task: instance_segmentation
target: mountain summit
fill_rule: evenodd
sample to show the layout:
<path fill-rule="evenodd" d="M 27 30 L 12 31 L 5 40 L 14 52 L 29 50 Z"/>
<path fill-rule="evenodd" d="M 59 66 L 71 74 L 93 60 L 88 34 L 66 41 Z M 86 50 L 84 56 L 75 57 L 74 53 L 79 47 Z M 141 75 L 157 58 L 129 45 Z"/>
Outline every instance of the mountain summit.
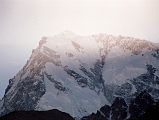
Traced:
<path fill-rule="evenodd" d="M 103 34 L 88 36 L 81 36 L 68 32 L 64 32 L 53 37 L 43 37 L 40 41 L 38 47 L 32 51 L 32 55 L 24 66 L 15 76 L 15 77 L 9 80 L 9 84 L 6 89 L 5 94 L 0 104 L 1 109 L 0 111 L 1 115 L 17 110 L 45 110 L 56 109 L 70 114 L 71 116 L 80 118 L 86 116 L 99 109 L 106 104 L 109 105 L 114 101 L 116 97 L 122 97 L 128 102 L 139 92 L 146 90 L 157 100 L 159 95 L 159 74 L 158 70 L 159 56 L 159 45 L 147 41 L 134 38 L 119 36 L 116 37 L 111 35 Z"/>

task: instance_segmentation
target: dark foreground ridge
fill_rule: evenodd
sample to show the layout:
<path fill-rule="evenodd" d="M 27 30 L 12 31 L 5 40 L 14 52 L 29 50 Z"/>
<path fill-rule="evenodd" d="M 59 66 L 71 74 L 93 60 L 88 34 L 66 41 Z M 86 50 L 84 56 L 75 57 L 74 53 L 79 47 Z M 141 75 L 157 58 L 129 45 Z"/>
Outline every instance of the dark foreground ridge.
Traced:
<path fill-rule="evenodd" d="M 139 119 L 140 120 L 159 120 L 159 102 L 157 103 L 155 103 L 157 104 L 152 106 L 148 109 L 147 109 L 146 113 L 142 115 Z"/>
<path fill-rule="evenodd" d="M 111 106 L 106 105 L 104 106 L 99 110 L 95 113 L 93 113 L 88 116 L 81 118 L 81 120 L 159 120 L 159 102 L 155 102 L 153 98 L 145 91 L 143 92 L 142 92 L 138 95 L 127 105 L 124 99 L 119 97 L 116 98 Z M 13 112 L 4 116 L 0 118 L 0 120 L 76 120 L 68 114 L 55 109 L 54 110 L 46 111 L 19 111 Z"/>
<path fill-rule="evenodd" d="M 44 111 L 16 111 L 4 116 L 0 118 L 0 120 L 73 120 L 75 119 L 68 114 L 55 109 L 54 110 Z"/>

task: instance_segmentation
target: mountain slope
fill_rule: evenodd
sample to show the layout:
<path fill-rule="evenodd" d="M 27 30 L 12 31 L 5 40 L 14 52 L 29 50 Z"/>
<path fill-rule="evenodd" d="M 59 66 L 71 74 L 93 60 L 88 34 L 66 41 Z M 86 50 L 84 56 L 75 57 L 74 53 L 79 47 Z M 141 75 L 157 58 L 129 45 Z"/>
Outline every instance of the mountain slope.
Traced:
<path fill-rule="evenodd" d="M 159 61 L 159 54 L 158 52 L 159 48 L 156 44 L 143 40 L 121 36 L 115 37 L 111 35 L 102 34 L 89 36 L 81 36 L 71 33 L 65 32 L 51 37 L 43 37 L 37 48 L 33 50 L 31 57 L 23 68 L 15 77 L 10 80 L 3 99 L 4 102 L 1 111 L 1 115 L 17 110 L 44 110 L 57 109 L 68 113 L 74 117 L 82 117 L 90 114 L 106 104 L 109 105 L 114 101 L 115 97 L 124 97 L 128 103 L 139 90 L 149 89 L 149 93 L 158 100 L 159 81 L 158 77 L 159 73 L 157 70 Z M 145 77 L 147 79 L 151 79 L 152 82 L 144 81 Z M 142 83 L 144 87 L 140 88 Z M 153 69 L 157 69 L 154 72 Z"/>

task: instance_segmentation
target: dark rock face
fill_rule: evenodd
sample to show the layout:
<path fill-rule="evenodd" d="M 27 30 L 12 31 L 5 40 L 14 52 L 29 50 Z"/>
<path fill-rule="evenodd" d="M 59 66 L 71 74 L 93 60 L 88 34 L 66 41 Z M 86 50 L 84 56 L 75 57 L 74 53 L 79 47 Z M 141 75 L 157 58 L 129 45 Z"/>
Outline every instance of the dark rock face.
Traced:
<path fill-rule="evenodd" d="M 117 97 L 111 107 L 111 120 L 124 120 L 127 116 L 127 111 L 128 107 L 124 99 L 122 98 Z"/>
<path fill-rule="evenodd" d="M 155 104 L 155 102 L 151 96 L 145 91 L 141 93 L 133 100 L 132 100 L 129 106 L 129 109 L 130 117 L 132 120 L 135 119 L 133 120 L 137 119 L 145 113 L 148 108 Z"/>
<path fill-rule="evenodd" d="M 134 80 L 130 80 L 135 87 L 138 93 L 139 93 L 145 90 L 153 96 L 153 98 L 157 99 L 159 95 L 159 89 L 158 89 L 155 87 L 153 87 L 159 85 L 159 77 L 155 75 L 155 73 L 157 69 L 152 65 L 147 64 L 146 66 L 147 68 L 147 73 L 143 74 L 138 77 L 133 79 Z"/>
<path fill-rule="evenodd" d="M 74 71 L 70 69 L 66 66 L 65 65 L 64 69 L 67 73 L 68 74 L 73 77 L 74 77 L 75 81 L 76 79 L 79 86 L 80 85 L 82 87 L 86 87 L 88 83 L 87 79 Z"/>
<path fill-rule="evenodd" d="M 124 98 L 130 95 L 132 89 L 132 85 L 129 83 L 126 83 L 122 84 L 122 85 L 117 87 L 115 94 L 119 96 L 123 96 Z"/>
<path fill-rule="evenodd" d="M 151 96 L 152 95 L 148 94 L 145 90 L 138 95 L 127 105 L 124 99 L 117 96 L 111 107 L 106 105 L 101 108 L 97 113 L 93 113 L 90 115 L 82 118 L 82 120 L 158 120 L 159 116 L 157 112 L 159 112 L 159 103 L 155 103 L 155 102 Z M 156 118 L 154 117 L 155 115 L 156 117 Z"/>
<path fill-rule="evenodd" d="M 153 54 L 152 52 L 152 56 L 156 58 L 157 59 L 159 59 L 159 49 L 157 49 Z"/>
<path fill-rule="evenodd" d="M 98 113 L 93 113 L 90 115 L 82 118 L 82 120 L 110 120 L 108 119 L 115 120 L 125 120 L 127 116 L 127 111 L 128 107 L 124 99 L 122 98 L 117 97 L 113 103 L 111 107 L 106 105 L 102 107 L 99 111 L 96 112 Z"/>
<path fill-rule="evenodd" d="M 159 118 L 159 102 L 156 103 L 156 104 L 150 107 L 146 110 L 146 113 L 141 116 L 138 120 L 158 120 Z"/>
<path fill-rule="evenodd" d="M 73 120 L 75 119 L 68 114 L 63 112 L 62 112 L 58 110 L 52 110 L 48 111 L 19 111 L 13 112 L 4 116 L 0 118 L 0 120 Z"/>
<path fill-rule="evenodd" d="M 64 87 L 62 83 L 58 81 L 55 80 L 52 76 L 53 75 L 49 75 L 49 74 L 45 72 L 46 77 L 53 83 L 54 83 L 54 87 L 60 91 L 67 92 L 68 88 Z"/>
<path fill-rule="evenodd" d="M 100 109 L 100 111 L 103 115 L 104 113 L 105 119 L 105 120 L 109 119 L 110 115 L 109 117 L 110 111 L 111 108 L 107 105 L 106 105 Z"/>
<path fill-rule="evenodd" d="M 108 120 L 110 115 L 110 106 L 106 105 L 104 106 L 98 111 L 96 112 L 98 113 L 93 113 L 90 115 L 82 118 L 81 120 Z"/>

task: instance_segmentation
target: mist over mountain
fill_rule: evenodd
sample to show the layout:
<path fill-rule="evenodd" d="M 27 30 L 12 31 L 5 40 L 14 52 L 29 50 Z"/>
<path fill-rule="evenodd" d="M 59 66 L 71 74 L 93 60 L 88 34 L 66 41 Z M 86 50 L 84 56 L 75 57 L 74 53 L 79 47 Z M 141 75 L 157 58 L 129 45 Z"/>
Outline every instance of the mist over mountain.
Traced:
<path fill-rule="evenodd" d="M 43 111 L 56 109 L 69 114 L 73 117 L 80 118 L 87 116 L 94 112 L 94 113 L 104 105 L 115 106 L 113 109 L 117 109 L 114 102 L 117 98 L 121 98 L 125 101 L 124 105 L 130 104 L 132 100 L 140 93 L 146 90 L 147 93 L 151 95 L 155 102 L 159 100 L 159 45 L 148 41 L 130 37 L 107 35 L 109 34 L 102 34 L 86 36 L 77 35 L 71 32 L 67 31 L 51 37 L 44 37 L 40 40 L 39 45 L 35 50 L 34 48 L 29 59 L 22 69 L 12 78 L 9 80 L 9 84 L 5 91 L 5 95 L 0 103 L 0 114 L 4 115 L 14 111 L 28 111 L 32 110 Z"/>

